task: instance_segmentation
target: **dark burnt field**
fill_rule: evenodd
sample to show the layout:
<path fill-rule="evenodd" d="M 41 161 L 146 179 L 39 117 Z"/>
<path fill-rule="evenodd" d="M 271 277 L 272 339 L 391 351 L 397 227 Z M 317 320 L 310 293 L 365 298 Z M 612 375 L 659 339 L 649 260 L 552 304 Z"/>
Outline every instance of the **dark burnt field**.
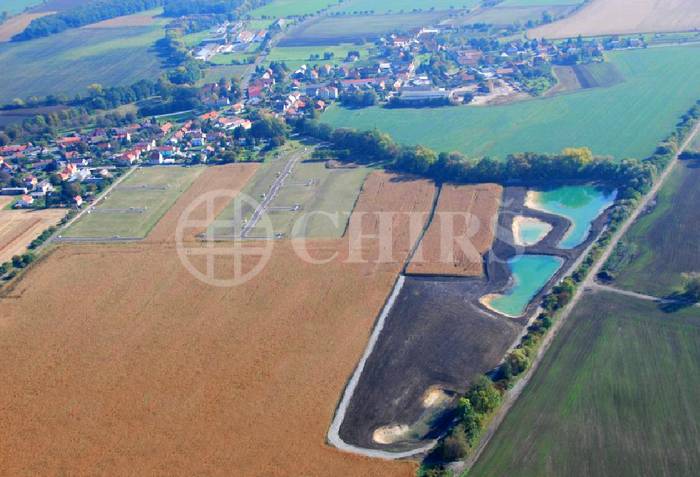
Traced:
<path fill-rule="evenodd" d="M 390 311 L 377 343 L 367 361 L 349 405 L 339 433 L 344 442 L 360 447 L 397 452 L 420 448 L 439 434 L 455 405 L 455 395 L 466 390 L 474 377 L 494 369 L 522 332 L 537 309 L 545 293 L 566 274 L 580 255 L 600 233 L 607 220 L 607 213 L 602 214 L 593 224 L 588 240 L 573 250 L 562 250 L 555 247 L 572 224 L 563 217 L 529 209 L 524 206 L 526 189 L 517 187 L 505 188 L 494 245 L 485 259 L 486 276 L 477 278 L 439 277 L 405 277 L 404 285 Z M 493 312 L 482 306 L 478 299 L 487 294 L 503 292 L 511 284 L 512 278 L 507 262 L 512 257 L 523 253 L 555 255 L 564 259 L 563 266 L 534 298 L 521 318 L 512 319 Z M 537 218 L 551 224 L 554 229 L 539 243 L 530 247 L 513 246 L 512 220 L 517 214 Z M 444 401 L 427 407 L 425 401 L 433 390 L 445 390 Z M 389 439 L 376 439 L 378 430 L 390 429 Z"/>

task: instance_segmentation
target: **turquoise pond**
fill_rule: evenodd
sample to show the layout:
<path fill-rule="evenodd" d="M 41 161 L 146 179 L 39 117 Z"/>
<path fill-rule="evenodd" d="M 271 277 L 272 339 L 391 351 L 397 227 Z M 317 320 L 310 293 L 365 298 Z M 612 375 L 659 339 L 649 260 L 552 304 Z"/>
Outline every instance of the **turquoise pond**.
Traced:
<path fill-rule="evenodd" d="M 571 249 L 576 247 L 586 240 L 591 229 L 592 222 L 607 208 L 612 205 L 617 195 L 617 191 L 607 191 L 592 185 L 584 185 L 582 186 L 567 186 L 545 191 L 532 191 L 528 193 L 528 206 L 535 209 L 562 216 L 572 221 L 573 226 L 557 246 L 563 249 Z"/>
<path fill-rule="evenodd" d="M 492 309 L 503 314 L 516 317 L 522 315 L 533 297 L 539 292 L 561 267 L 564 259 L 558 257 L 543 255 L 521 255 L 511 258 L 508 263 L 515 283 L 502 295 L 493 295 L 486 298 L 485 302 Z"/>

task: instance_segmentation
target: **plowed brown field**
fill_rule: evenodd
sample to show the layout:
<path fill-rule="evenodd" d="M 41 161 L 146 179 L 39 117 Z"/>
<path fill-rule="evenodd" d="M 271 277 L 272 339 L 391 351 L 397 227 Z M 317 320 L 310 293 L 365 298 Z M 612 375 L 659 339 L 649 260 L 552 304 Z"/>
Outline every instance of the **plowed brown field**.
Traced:
<path fill-rule="evenodd" d="M 374 321 L 403 263 L 400 259 L 390 263 L 346 263 L 338 258 L 323 266 L 304 262 L 293 253 L 292 242 L 277 242 L 270 262 L 255 279 L 235 288 L 217 288 L 198 281 L 183 268 L 172 244 L 63 246 L 32 268 L 0 302 L 0 361 L 12 365 L 0 366 L 0 468 L 9 475 L 126 475 L 349 476 L 412 476 L 416 469 L 413 463 L 371 460 L 340 452 L 325 445 L 325 436 L 341 393 L 365 346 Z M 377 174 L 369 178 L 355 211 L 393 210 L 428 213 L 435 188 L 426 181 L 393 181 L 391 175 Z M 312 253 L 343 251 L 348 245 L 347 239 L 311 243 Z M 407 233 L 397 234 L 396 250 L 408 251 Z M 230 271 L 233 263 L 223 262 L 218 271 Z M 364 232 L 371 233 L 372 221 L 365 221 Z M 370 244 L 365 252 L 377 255 Z"/>
<path fill-rule="evenodd" d="M 494 240 L 497 217 L 503 190 L 501 186 L 493 184 L 471 186 L 457 186 L 447 185 L 442 188 L 435 215 L 424 237 L 406 270 L 407 274 L 458 276 L 479 276 L 483 274 L 483 254 L 489 250 Z"/>
<path fill-rule="evenodd" d="M 579 35 L 588 36 L 595 36 L 613 34 L 683 31 L 700 28 L 700 7 L 697 0 L 595 0 L 568 18 L 530 30 L 527 35 L 532 38 L 557 38 L 574 37 Z"/>

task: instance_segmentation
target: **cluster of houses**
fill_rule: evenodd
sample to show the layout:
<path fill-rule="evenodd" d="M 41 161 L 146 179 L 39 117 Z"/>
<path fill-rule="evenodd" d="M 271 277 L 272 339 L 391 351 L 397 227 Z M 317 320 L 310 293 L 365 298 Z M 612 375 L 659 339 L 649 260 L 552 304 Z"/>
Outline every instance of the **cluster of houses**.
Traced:
<path fill-rule="evenodd" d="M 489 97 L 504 92 L 527 94 L 537 94 L 532 85 L 539 87 L 538 78 L 551 78 L 549 66 L 553 64 L 574 64 L 579 62 L 602 61 L 602 52 L 610 46 L 597 39 L 562 42 L 515 40 L 507 42 L 472 41 L 466 42 L 456 27 L 443 26 L 435 28 L 423 28 L 406 35 L 393 34 L 376 41 L 370 58 L 361 58 L 359 52 L 350 52 L 347 57 L 339 62 L 323 61 L 328 55 L 313 55 L 321 61 L 312 61 L 288 73 L 286 98 L 273 95 L 275 80 L 270 70 L 260 73 L 253 81 L 247 91 L 248 101 L 256 105 L 264 101 L 269 101 L 276 111 L 288 115 L 299 114 L 298 102 L 304 105 L 313 104 L 318 109 L 323 109 L 328 103 L 353 93 L 372 92 L 380 100 L 410 105 L 428 102 L 469 102 L 479 96 Z"/>
<path fill-rule="evenodd" d="M 194 53 L 195 58 L 202 61 L 208 61 L 215 56 L 219 54 L 233 53 L 239 51 L 246 51 L 253 43 L 262 43 L 265 39 L 267 35 L 267 30 L 263 29 L 255 30 L 246 29 L 246 22 L 236 22 L 234 23 L 226 22 L 212 31 L 212 36 L 202 40 Z"/>

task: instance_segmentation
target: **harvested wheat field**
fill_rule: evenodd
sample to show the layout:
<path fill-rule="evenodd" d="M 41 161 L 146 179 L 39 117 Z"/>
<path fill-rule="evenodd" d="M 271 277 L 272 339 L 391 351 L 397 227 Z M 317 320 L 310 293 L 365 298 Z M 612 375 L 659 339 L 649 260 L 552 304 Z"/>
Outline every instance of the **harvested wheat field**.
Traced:
<path fill-rule="evenodd" d="M 152 242 L 169 241 L 174 241 L 176 228 L 182 214 L 191 206 L 187 219 L 204 223 L 213 221 L 229 203 L 232 197 L 240 192 L 257 171 L 259 164 L 253 163 L 245 164 L 240 163 L 221 166 L 208 167 L 195 181 L 160 220 L 145 239 Z M 207 225 L 193 228 L 187 228 L 184 238 L 191 241 L 196 235 L 206 231 Z M 206 200 L 198 201 L 199 198 L 211 197 L 212 201 Z"/>
<path fill-rule="evenodd" d="M 467 276 L 480 276 L 484 273 L 483 256 L 490 248 L 494 239 L 497 219 L 503 190 L 501 186 L 493 184 L 483 184 L 471 186 L 459 186 L 447 185 L 442 188 L 434 217 L 426 233 L 407 267 L 406 273 L 417 275 Z"/>
<path fill-rule="evenodd" d="M 58 209 L 47 209 L 43 210 L 0 210 L 0 263 L 4 263 L 16 255 L 20 255 L 26 252 L 28 245 L 46 229 L 53 225 L 55 225 L 66 215 L 66 210 Z"/>
<path fill-rule="evenodd" d="M 278 241 L 268 264 L 256 278 L 236 288 L 218 288 L 198 281 L 183 268 L 172 244 L 62 246 L 28 272 L 0 302 L 0 360 L 13 365 L 0 367 L 0 468 L 10 475 L 102 474 L 169 475 L 307 476 L 412 476 L 415 463 L 370 460 L 338 451 L 325 445 L 325 436 L 341 393 L 364 348 L 373 324 L 402 264 L 345 263 L 339 258 L 321 266 L 299 260 L 289 241 Z M 371 175 L 357 205 L 357 211 L 389 210 L 428 213 L 435 188 L 426 181 L 393 181 L 392 175 Z M 349 242 L 345 239 L 310 243 L 311 253 L 342 251 Z M 231 272 L 234 264 L 222 261 L 216 271 Z M 55 283 L 70 283 L 71 294 Z"/>
<path fill-rule="evenodd" d="M 562 20 L 533 29 L 528 32 L 529 38 L 559 38 L 574 37 L 579 35 L 592 36 L 615 34 L 684 31 L 700 28 L 700 6 L 697 0 L 594 0 L 573 15 Z"/>
<path fill-rule="evenodd" d="M 51 14 L 52 12 L 42 12 L 40 13 L 25 13 L 12 17 L 3 23 L 0 23 L 0 42 L 9 42 L 13 36 L 20 33 L 30 24 L 32 20 Z"/>

